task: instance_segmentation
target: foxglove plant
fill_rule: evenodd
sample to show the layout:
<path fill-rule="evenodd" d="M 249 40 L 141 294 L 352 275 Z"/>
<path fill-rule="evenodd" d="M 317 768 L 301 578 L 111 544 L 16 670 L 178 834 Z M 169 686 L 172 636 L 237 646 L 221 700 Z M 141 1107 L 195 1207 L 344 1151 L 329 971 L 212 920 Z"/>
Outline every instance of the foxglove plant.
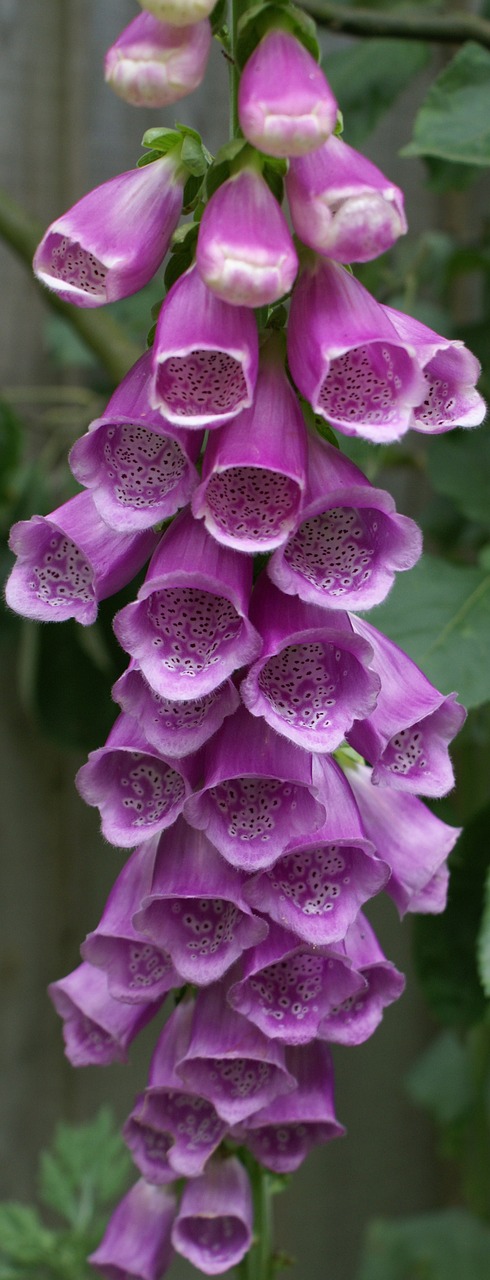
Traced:
<path fill-rule="evenodd" d="M 410 429 L 432 434 L 481 422 L 485 406 L 475 386 L 479 362 L 459 343 L 376 301 L 345 266 L 377 256 L 406 231 L 402 193 L 336 135 L 337 102 L 317 62 L 311 28 L 288 3 L 230 17 L 235 137 L 213 163 L 193 130 L 152 130 L 144 165 L 102 185 L 49 227 L 35 256 L 35 272 L 62 298 L 85 308 L 138 291 L 160 266 L 184 206 L 195 221 L 180 229 L 151 348 L 130 370 L 104 410 L 72 448 L 69 464 L 84 490 L 50 514 L 14 525 L 10 543 L 18 558 L 6 586 L 9 606 L 34 619 L 94 621 L 98 601 L 128 583 L 152 556 L 136 598 L 117 612 L 113 630 L 131 662 L 112 690 L 121 710 L 105 745 L 93 751 L 76 776 L 79 792 L 100 811 L 104 838 L 130 852 L 75 971 L 49 986 L 73 1066 L 125 1060 L 129 1045 L 174 989 L 176 1002 L 158 1032 L 148 1080 L 124 1126 L 124 1137 L 142 1177 L 119 1205 L 89 1263 L 110 1280 L 160 1280 L 175 1250 L 209 1276 L 237 1267 L 242 1280 L 271 1280 L 265 1169 L 281 1174 L 295 1170 L 312 1147 L 344 1132 L 334 1114 L 331 1042 L 354 1046 L 366 1040 L 403 988 L 404 978 L 385 956 L 363 910 L 384 889 L 401 912 L 441 912 L 447 889 L 447 858 L 459 835 L 418 798 L 445 794 L 454 781 L 447 748 L 466 714 L 452 695 L 441 694 L 400 649 L 356 613 L 384 600 L 397 572 L 410 570 L 421 554 L 421 532 L 352 462 L 317 434 L 314 412 L 342 433 L 377 443 L 395 442 Z M 138 106 L 175 101 L 201 80 L 210 43 L 209 0 L 141 0 L 142 10 L 106 55 L 107 78 L 126 100 Z M 295 231 L 304 244 L 294 244 L 281 203 L 283 177 Z M 289 316 L 279 300 L 292 289 Z"/>

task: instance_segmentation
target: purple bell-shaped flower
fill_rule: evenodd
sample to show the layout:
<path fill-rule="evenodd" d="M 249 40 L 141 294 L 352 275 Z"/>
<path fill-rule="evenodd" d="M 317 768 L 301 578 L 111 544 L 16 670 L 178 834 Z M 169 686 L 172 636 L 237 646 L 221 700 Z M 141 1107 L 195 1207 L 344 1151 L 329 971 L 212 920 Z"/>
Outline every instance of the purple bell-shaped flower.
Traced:
<path fill-rule="evenodd" d="M 160 108 L 175 103 L 195 90 L 202 81 L 206 69 L 211 43 L 211 28 L 207 19 L 184 26 L 177 26 L 161 21 L 151 13 L 141 13 L 120 34 L 105 56 L 105 80 L 120 98 L 134 106 Z"/>
<path fill-rule="evenodd" d="M 323 72 L 307 49 L 288 31 L 277 28 L 268 31 L 248 59 L 240 78 L 238 104 L 239 121 L 243 134 L 252 145 L 265 154 L 281 157 L 297 156 L 318 149 L 335 128 L 337 117 L 337 103 Z"/>

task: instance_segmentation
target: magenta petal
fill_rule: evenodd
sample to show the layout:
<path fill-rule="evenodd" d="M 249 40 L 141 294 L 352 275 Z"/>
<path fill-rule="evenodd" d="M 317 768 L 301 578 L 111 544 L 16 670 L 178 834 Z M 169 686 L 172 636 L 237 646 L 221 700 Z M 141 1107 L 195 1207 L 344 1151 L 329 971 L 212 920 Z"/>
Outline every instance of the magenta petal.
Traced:
<path fill-rule="evenodd" d="M 373 1034 L 382 1019 L 384 1008 L 400 997 L 405 987 L 405 978 L 391 962 L 387 961 L 367 920 L 361 912 L 348 931 L 345 940 L 346 956 L 359 976 L 364 980 L 362 988 L 333 1009 L 321 1022 L 319 1034 L 326 1041 L 349 1045 L 360 1045 Z"/>
<path fill-rule="evenodd" d="M 348 769 L 348 779 L 359 807 L 365 832 L 373 842 L 379 855 L 390 866 L 391 874 L 386 890 L 394 900 L 401 915 L 414 911 L 436 912 L 444 910 L 447 891 L 447 875 L 446 860 L 462 830 L 450 826 L 435 815 L 415 796 L 387 787 L 372 788 L 371 770 L 363 765 Z"/>
<path fill-rule="evenodd" d="M 198 474 L 194 465 L 199 453 L 201 442 L 200 433 L 182 430 L 167 422 L 159 411 L 151 408 L 148 397 L 151 378 L 152 353 L 148 350 L 126 375 L 109 402 L 103 415 L 90 424 L 89 431 L 74 444 L 69 456 L 71 469 L 80 483 L 91 490 L 97 510 L 110 527 L 125 532 L 147 528 L 172 515 L 187 502 L 198 480 Z"/>
<path fill-rule="evenodd" d="M 308 487 L 300 521 L 284 545 L 275 551 L 267 566 L 268 575 L 278 588 L 287 594 L 299 595 L 302 600 L 325 608 L 366 610 L 381 602 L 392 586 L 395 572 L 411 569 L 422 552 L 422 534 L 413 520 L 397 513 L 393 499 L 388 492 L 373 488 L 360 470 L 337 449 L 310 433 L 308 439 Z"/>
<path fill-rule="evenodd" d="M 413 346 L 424 374 L 425 386 L 419 403 L 414 410 L 412 426 L 415 430 L 430 434 L 437 434 L 458 427 L 474 427 L 482 423 L 486 413 L 486 405 L 475 385 L 481 373 L 481 366 L 476 358 L 465 346 L 461 340 L 450 340 L 436 333 L 415 319 L 388 306 L 385 311 L 401 337 Z"/>
<path fill-rule="evenodd" d="M 260 649 L 260 639 L 247 617 L 252 567 L 250 561 L 217 544 L 200 523 L 193 520 L 187 508 L 172 524 L 160 543 L 136 602 L 127 606 L 116 615 L 114 627 L 119 642 L 138 662 L 143 674 L 154 690 L 165 698 L 181 701 L 203 696 L 219 686 L 232 671 L 257 656 Z"/>
<path fill-rule="evenodd" d="M 317 763 L 323 779 L 319 793 L 326 810 L 326 822 L 316 833 L 294 838 L 284 855 L 270 869 L 255 876 L 245 885 L 245 894 L 250 904 L 312 946 L 324 946 L 341 940 L 366 901 L 385 887 L 390 873 L 387 863 L 373 856 L 374 844 L 366 838 L 361 823 L 361 817 L 348 783 L 335 762 L 327 757 Z"/>
<path fill-rule="evenodd" d="M 424 381 L 413 345 L 402 339 L 385 311 L 354 277 L 336 263 L 318 258 L 312 267 L 304 270 L 293 292 L 288 329 L 288 353 L 291 372 L 298 388 L 317 412 L 346 435 L 358 435 L 375 443 L 384 443 L 399 439 L 412 424 L 412 411 L 424 394 Z"/>
<path fill-rule="evenodd" d="M 238 1159 L 231 1157 L 225 1160 L 215 1160 L 210 1162 L 202 1176 L 186 1184 L 172 1232 L 172 1242 L 176 1251 L 207 1275 L 221 1274 L 238 1264 L 252 1244 L 252 1195 L 247 1173 Z"/>
<path fill-rule="evenodd" d="M 133 719 L 122 714 L 116 721 L 104 746 L 89 754 L 89 759 L 76 774 L 76 786 L 86 803 L 100 809 L 102 832 L 108 841 L 122 848 L 131 848 L 152 837 L 171 825 L 182 811 L 185 798 L 191 789 L 192 770 L 190 762 L 167 761 L 146 742 Z"/>
<path fill-rule="evenodd" d="M 269 551 L 281 544 L 296 524 L 306 484 L 306 433 L 302 413 L 285 373 L 281 344 L 270 338 L 262 352 L 253 406 L 243 411 L 221 430 L 210 435 L 204 456 L 202 482 L 193 495 L 192 508 L 194 516 L 203 518 L 207 529 L 219 542 L 245 552 Z"/>
<path fill-rule="evenodd" d="M 173 987 L 180 985 L 179 976 L 173 966 L 167 947 L 156 949 L 132 926 L 132 917 L 139 907 L 143 897 L 150 887 L 157 846 L 153 839 L 136 851 L 123 868 L 114 885 L 97 928 L 88 935 L 81 948 L 83 959 L 105 971 L 109 994 L 114 998 L 137 1004 L 146 1003 L 166 994 Z"/>
<path fill-rule="evenodd" d="M 184 701 L 174 701 L 155 692 L 148 683 L 133 659 L 128 668 L 114 685 L 112 691 L 113 697 L 125 712 L 136 720 L 145 738 L 163 755 L 180 758 L 196 751 L 216 732 L 225 718 L 236 710 L 240 702 L 239 695 L 231 679 L 202 697 Z"/>
<path fill-rule="evenodd" d="M 107 1065 L 115 1061 L 126 1062 L 128 1045 L 160 1008 L 161 999 L 142 1007 L 136 1007 L 112 998 L 109 994 L 106 975 L 91 964 L 85 962 L 64 978 L 49 984 L 48 991 L 54 1007 L 64 1022 L 63 1033 L 66 1054 L 72 1066 Z"/>
<path fill-rule="evenodd" d="M 223 1120 L 232 1125 L 238 1123 L 278 1095 L 290 1091 L 295 1085 L 294 1079 L 286 1067 L 283 1048 L 266 1036 L 247 1019 L 240 1016 L 226 1002 L 226 991 L 221 983 L 201 990 L 196 999 L 190 1039 L 187 1049 L 176 1067 L 186 1085 L 197 1094 L 210 1100 Z"/>
<path fill-rule="evenodd" d="M 277 28 L 268 31 L 248 59 L 240 79 L 238 101 L 239 120 L 243 134 L 260 152 L 280 157 L 297 156 L 318 149 L 335 127 L 337 116 L 337 103 L 321 69 L 303 45 L 287 31 Z"/>
<path fill-rule="evenodd" d="M 161 411 L 168 420 L 184 427 L 212 429 L 219 426 L 252 403 L 258 365 L 258 338 L 256 320 L 250 308 L 231 306 L 206 287 L 194 265 L 171 288 L 160 311 L 153 349 L 154 380 L 151 395 L 153 405 Z"/>
<path fill-rule="evenodd" d="M 162 107 L 172 104 L 191 93 L 201 82 L 205 72 L 211 44 L 211 27 L 207 20 L 180 27 L 166 23 L 147 13 L 141 13 L 123 30 L 105 56 L 105 79 L 118 96 L 133 106 Z"/>
<path fill-rule="evenodd" d="M 228 718 L 210 743 L 204 749 L 204 786 L 187 798 L 185 816 L 192 826 L 205 831 L 209 839 L 232 865 L 247 871 L 255 871 L 271 866 L 283 852 L 292 838 L 316 830 L 324 819 L 325 809 L 318 799 L 319 783 L 314 777 L 311 756 L 275 733 L 241 707 L 233 716 Z"/>
<path fill-rule="evenodd" d="M 175 1196 L 170 1192 L 150 1185 L 141 1179 L 134 1185 L 117 1206 L 110 1219 L 101 1243 L 87 1260 L 107 1280 L 160 1280 L 172 1260 L 173 1252 L 170 1235 L 177 1208 Z"/>
<path fill-rule="evenodd" d="M 134 920 L 135 927 L 156 945 L 167 949 L 182 980 L 199 986 L 218 981 L 245 949 L 255 944 L 267 935 L 268 928 L 265 921 L 254 916 L 244 896 L 243 887 L 244 876 L 228 864 L 214 848 L 203 833 L 198 833 L 180 818 L 170 831 L 160 840 L 151 881 Z"/>
<path fill-rule="evenodd" d="M 133 578 L 151 554 L 158 539 L 152 530 L 128 534 L 116 533 L 102 520 L 89 493 L 83 491 L 45 517 L 35 515 L 30 520 L 17 522 L 11 529 L 9 545 L 18 558 L 6 584 L 6 599 L 10 607 L 24 616 L 40 621 L 63 621 L 73 617 L 83 625 L 89 625 L 95 621 L 99 601 L 117 592 Z"/>
<path fill-rule="evenodd" d="M 364 718 L 374 708 L 380 685 L 380 678 L 371 668 L 371 651 L 368 645 L 359 646 L 346 614 L 338 612 L 332 613 L 278 591 L 264 573 L 256 585 L 252 598 L 250 614 L 263 642 L 261 655 L 240 687 L 242 699 L 253 716 L 263 717 L 274 730 L 307 751 L 330 752 L 339 746 L 355 720 Z"/>
<path fill-rule="evenodd" d="M 387 180 L 374 164 L 334 134 L 311 154 L 292 159 L 286 179 L 286 189 L 294 229 L 303 242 L 327 257 L 341 263 L 365 262 L 388 250 L 407 229 L 402 191 Z"/>
<path fill-rule="evenodd" d="M 345 1131 L 335 1118 L 333 1088 L 334 1080 L 331 1056 L 326 1043 L 316 1040 L 304 1046 L 289 1046 L 286 1052 L 286 1062 L 297 1083 L 295 1090 L 274 1100 L 266 1107 L 255 1113 L 234 1131 L 238 1139 L 244 1140 L 258 1161 L 276 1173 L 290 1173 L 296 1170 L 313 1147 L 344 1135 Z"/>
<path fill-rule="evenodd" d="M 96 307 L 134 294 L 150 281 L 163 260 L 180 217 L 182 205 L 182 187 L 186 172 L 175 157 L 169 154 L 151 163 L 119 175 L 90 192 L 48 228 L 36 251 L 33 266 L 38 279 L 54 291 L 63 300 L 84 307 Z"/>
<path fill-rule="evenodd" d="M 352 616 L 354 630 L 371 644 L 373 651 L 372 667 L 381 677 L 381 688 L 376 707 L 364 720 L 353 726 L 348 735 L 351 745 L 373 765 L 372 783 L 435 797 L 445 794 L 455 783 L 447 746 L 460 729 L 466 717 L 465 709 L 455 701 L 457 693 L 445 696 L 432 685 L 412 660 L 397 646 L 368 623 Z"/>
<path fill-rule="evenodd" d="M 284 214 L 262 175 L 253 169 L 242 169 L 218 187 L 205 207 L 200 225 L 196 256 L 197 269 L 206 286 L 222 300 L 234 306 L 261 307 L 276 301 L 291 290 L 298 268 L 298 258 Z"/>

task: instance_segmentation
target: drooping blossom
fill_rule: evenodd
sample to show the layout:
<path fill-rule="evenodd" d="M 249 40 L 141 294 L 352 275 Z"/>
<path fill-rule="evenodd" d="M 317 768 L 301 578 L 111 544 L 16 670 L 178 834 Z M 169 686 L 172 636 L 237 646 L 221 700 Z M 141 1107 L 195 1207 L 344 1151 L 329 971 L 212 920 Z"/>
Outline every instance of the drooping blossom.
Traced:
<path fill-rule="evenodd" d="M 38 621 L 63 621 L 73 617 L 84 626 L 95 622 L 99 601 L 117 592 L 130 581 L 146 562 L 158 542 L 158 535 L 150 529 L 134 533 L 121 533 L 108 528 L 99 513 L 89 492 L 81 492 L 46 516 L 37 515 L 13 525 L 10 534 L 9 546 L 18 558 L 6 583 L 6 599 L 10 607 L 22 615 Z"/>
<path fill-rule="evenodd" d="M 134 1004 L 143 1004 L 165 995 L 174 987 L 179 985 L 179 978 L 166 947 L 158 948 L 153 945 L 133 927 L 132 918 L 150 887 L 157 848 L 156 840 L 152 840 L 137 849 L 124 866 L 113 886 L 98 926 L 88 934 L 80 950 L 83 959 L 104 971 L 107 979 L 109 996 Z"/>
<path fill-rule="evenodd" d="M 219 545 L 186 508 L 174 521 L 160 542 L 136 601 L 124 607 L 115 617 L 114 629 L 121 646 L 136 660 L 151 687 L 163 697 L 179 701 L 204 696 L 219 686 L 232 671 L 257 656 L 261 646 L 260 638 L 247 617 L 253 567 L 249 559 L 236 556 L 229 548 Z"/>
<path fill-rule="evenodd" d="M 162 262 L 181 213 L 183 184 L 187 175 L 176 150 L 142 167 L 124 173 L 97 187 L 51 224 L 42 239 L 34 257 L 34 271 L 39 280 L 64 300 L 85 308 L 93 308 L 134 294 L 150 281 Z"/>
<path fill-rule="evenodd" d="M 306 263 L 293 292 L 288 328 L 288 355 L 291 372 L 297 387 L 318 413 L 346 435 L 359 436 L 376 443 L 387 443 L 398 439 L 411 427 L 412 411 L 424 395 L 423 377 L 413 344 L 402 338 L 381 306 L 345 268 L 323 257 Z"/>
<path fill-rule="evenodd" d="M 227 1124 L 217 1113 L 212 1103 L 186 1087 L 176 1068 L 188 1048 L 194 1006 L 192 1001 L 182 1000 L 169 1016 L 157 1041 L 152 1057 L 147 1088 L 137 1099 L 123 1129 L 123 1136 L 137 1166 L 148 1180 L 157 1184 L 167 1184 L 178 1177 L 196 1177 L 202 1173 L 208 1159 L 218 1147 L 228 1130 Z"/>
<path fill-rule="evenodd" d="M 481 371 L 480 363 L 461 340 L 446 338 L 436 333 L 416 319 L 390 307 L 384 307 L 387 315 L 404 341 L 412 345 L 424 374 L 425 387 L 420 401 L 413 411 L 412 429 L 429 434 L 438 434 L 458 427 L 474 427 L 482 424 L 486 411 L 486 405 L 476 387 Z"/>
<path fill-rule="evenodd" d="M 207 530 L 222 544 L 249 553 L 271 550 L 281 544 L 296 525 L 306 484 L 306 432 L 302 414 L 285 372 L 282 341 L 273 335 L 263 347 L 253 403 L 217 432 L 211 433 L 205 450 L 201 483 L 192 496 L 192 510 L 195 517 L 203 518 Z"/>
<path fill-rule="evenodd" d="M 109 1280 L 161 1280 L 172 1260 L 173 1254 L 171 1231 L 177 1209 L 176 1198 L 172 1191 L 151 1185 L 141 1178 L 121 1200 L 110 1218 L 103 1239 L 87 1260 L 99 1275 Z"/>
<path fill-rule="evenodd" d="M 446 696 L 438 691 L 410 658 L 397 646 L 369 623 L 352 615 L 352 623 L 355 631 L 372 645 L 373 653 L 372 666 L 381 678 L 381 688 L 375 709 L 350 729 L 347 736 L 350 743 L 373 767 L 372 783 L 433 797 L 443 796 L 454 785 L 454 775 L 448 752 L 448 745 L 461 728 L 466 716 L 464 708 L 456 702 L 457 694 L 452 693 Z"/>
<path fill-rule="evenodd" d="M 195 464 L 200 450 L 202 437 L 199 433 L 180 429 L 166 421 L 160 412 L 152 408 L 149 401 L 152 353 L 148 350 L 127 374 L 114 393 L 101 417 L 91 422 L 88 432 L 76 441 L 69 455 L 70 467 L 77 480 L 91 491 L 94 502 L 103 520 L 112 528 L 125 532 L 146 529 L 167 518 L 187 503 L 199 479 Z"/>
<path fill-rule="evenodd" d="M 122 848 L 132 848 L 150 839 L 172 824 L 182 811 L 185 799 L 195 781 L 196 765 L 192 757 L 185 760 L 164 759 L 144 738 L 134 720 L 123 713 L 116 720 L 104 746 L 90 753 L 88 760 L 79 770 L 76 776 L 76 786 L 87 804 L 100 808 L 102 834 L 108 841 Z"/>
<path fill-rule="evenodd" d="M 172 1231 L 172 1242 L 176 1251 L 207 1275 L 221 1274 L 238 1264 L 251 1246 L 253 1220 L 252 1195 L 247 1173 L 243 1165 L 235 1156 L 222 1160 L 210 1160 L 201 1176 L 186 1183 Z"/>
<path fill-rule="evenodd" d="M 117 1061 L 126 1062 L 128 1046 L 138 1033 L 157 1012 L 162 1002 L 161 998 L 143 1005 L 132 1005 L 113 998 L 109 993 L 106 974 L 86 961 L 65 977 L 48 985 L 48 993 L 57 1012 L 63 1021 L 63 1034 L 66 1055 L 72 1066 L 107 1065 Z"/>
<path fill-rule="evenodd" d="M 140 14 L 125 27 L 105 56 L 105 80 L 120 98 L 132 105 L 139 107 L 163 107 L 175 103 L 195 90 L 202 81 L 206 69 L 211 43 L 211 28 L 207 19 L 181 27 L 164 22 L 148 12 Z"/>
<path fill-rule="evenodd" d="M 316 830 L 325 818 L 325 808 L 319 799 L 321 780 L 315 777 L 312 757 L 248 713 L 243 705 L 233 716 L 228 717 L 212 741 L 203 748 L 202 786 L 186 799 L 184 815 L 190 824 L 206 832 L 209 840 L 234 867 L 250 872 L 271 866 L 284 851 L 293 838 Z"/>
<path fill-rule="evenodd" d="M 331 612 L 280 592 L 264 573 L 255 587 L 249 613 L 263 641 L 262 652 L 240 687 L 242 699 L 253 716 L 261 716 L 277 732 L 308 751 L 330 752 L 338 747 L 355 720 L 364 718 L 375 708 L 381 677 L 371 669 L 371 651 L 367 643 L 360 646 L 347 613 Z"/>
<path fill-rule="evenodd" d="M 365 262 L 388 250 L 407 229 L 402 191 L 387 179 L 373 163 L 333 134 L 323 145 L 310 154 L 291 159 L 286 180 L 286 190 L 294 229 L 302 241 L 316 251 L 340 263 Z"/>
<path fill-rule="evenodd" d="M 388 787 L 372 788 L 372 770 L 360 764 L 348 769 L 347 776 L 360 810 L 364 830 L 375 846 L 378 854 L 392 870 L 385 890 L 393 899 L 402 917 L 407 912 L 437 913 L 445 910 L 448 879 L 447 859 L 461 832 L 460 828 L 450 826 L 438 817 L 416 796 Z"/>
<path fill-rule="evenodd" d="M 275 1042 L 250 1021 L 234 1011 L 226 1001 L 226 988 L 220 983 L 202 989 L 196 997 L 188 1047 L 177 1065 L 177 1070 L 186 1085 L 196 1094 L 210 1100 L 221 1118 L 230 1125 L 238 1123 L 279 1095 L 293 1090 L 296 1082 L 286 1066 L 283 1046 Z"/>
<path fill-rule="evenodd" d="M 194 265 L 175 282 L 165 299 L 159 315 L 153 348 L 153 383 L 150 395 L 151 401 L 172 423 L 191 428 L 217 428 L 252 403 L 258 365 L 258 338 L 256 321 L 250 307 L 231 306 L 206 287 Z"/>
<path fill-rule="evenodd" d="M 234 306 L 260 307 L 273 303 L 291 290 L 298 268 L 298 258 L 284 214 L 262 175 L 253 168 L 244 168 L 224 182 L 212 195 L 204 210 L 200 224 L 196 256 L 196 265 L 202 280 L 220 299 Z"/>
<path fill-rule="evenodd" d="M 227 862 L 214 848 L 203 832 L 195 831 L 181 817 L 160 840 L 151 878 L 134 918 L 135 927 L 155 946 L 168 948 L 181 981 L 199 986 L 218 981 L 244 951 L 266 937 L 268 929 L 266 921 L 254 916 L 244 895 L 244 876 Z"/>
<path fill-rule="evenodd" d="M 333 759 L 323 756 L 316 764 L 322 779 L 319 793 L 326 810 L 326 822 L 315 832 L 308 832 L 291 840 L 285 853 L 270 869 L 260 872 L 246 883 L 244 892 L 251 905 L 314 947 L 329 945 L 342 939 L 364 903 L 386 886 L 392 864 L 382 860 L 384 855 L 371 836 L 367 839 L 356 803 L 348 782 Z"/>
<path fill-rule="evenodd" d="M 290 1046 L 286 1049 L 286 1063 L 297 1081 L 297 1086 L 291 1093 L 281 1096 L 250 1116 L 241 1125 L 234 1128 L 233 1133 L 238 1140 L 244 1141 L 260 1164 L 279 1174 L 292 1173 L 299 1167 L 311 1149 L 344 1135 L 345 1130 L 335 1117 L 333 1089 L 334 1084 L 333 1067 L 329 1049 L 323 1041 L 313 1040 L 308 1045 Z"/>
<path fill-rule="evenodd" d="M 323 1022 L 333 1010 L 362 991 L 365 985 L 364 977 L 352 967 L 341 953 L 343 949 L 311 946 L 275 923 L 271 923 L 268 937 L 256 946 L 247 950 L 237 968 L 238 980 L 232 981 L 227 996 L 232 1008 L 254 1024 L 268 1039 L 290 1045 L 305 1044 L 315 1039 Z"/>
<path fill-rule="evenodd" d="M 270 155 L 281 157 L 297 156 L 318 149 L 335 128 L 337 117 L 337 103 L 323 72 L 307 49 L 288 31 L 278 28 L 267 31 L 245 64 L 239 83 L 238 106 L 240 126 L 244 135 L 258 150 Z"/>
<path fill-rule="evenodd" d="M 405 979 L 392 963 L 387 960 L 366 917 L 360 912 L 355 922 L 350 926 L 345 939 L 345 955 L 363 983 L 358 990 L 324 1016 L 320 1024 L 319 1036 L 328 1041 L 348 1045 L 359 1045 L 369 1038 L 382 1020 L 384 1008 L 400 997 L 404 989 Z"/>
<path fill-rule="evenodd" d="M 216 732 L 225 718 L 236 710 L 240 702 L 239 693 L 230 679 L 201 697 L 183 701 L 175 701 L 155 692 L 148 683 L 133 658 L 127 669 L 113 686 L 112 695 L 124 711 L 135 719 L 148 742 L 164 755 L 180 758 L 196 751 Z"/>
<path fill-rule="evenodd" d="M 397 513 L 392 496 L 386 491 L 374 488 L 360 470 L 341 452 L 313 433 L 308 433 L 308 483 L 300 521 L 285 543 L 275 551 L 267 565 L 268 576 L 283 593 L 299 595 L 303 601 L 331 609 L 365 610 L 381 602 L 392 586 L 395 572 L 411 569 L 422 552 L 422 535 L 416 523 L 408 517 Z"/>

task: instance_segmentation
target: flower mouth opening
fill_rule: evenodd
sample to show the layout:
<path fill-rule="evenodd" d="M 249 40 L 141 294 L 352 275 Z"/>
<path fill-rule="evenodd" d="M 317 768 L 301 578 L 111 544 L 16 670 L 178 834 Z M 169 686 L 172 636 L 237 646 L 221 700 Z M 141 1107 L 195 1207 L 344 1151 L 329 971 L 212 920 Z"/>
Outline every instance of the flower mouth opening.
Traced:
<path fill-rule="evenodd" d="M 206 512 L 212 519 L 218 533 L 233 545 L 250 542 L 263 550 L 272 549 L 285 539 L 296 518 L 301 498 L 300 486 L 296 482 L 284 474 L 256 466 L 235 466 L 217 472 L 211 477 L 206 490 Z"/>
<path fill-rule="evenodd" d="M 387 342 L 378 341 L 354 348 L 332 359 L 328 372 L 321 385 L 318 397 L 318 405 L 331 420 L 339 424 L 391 426 L 399 420 L 401 409 L 399 401 L 409 370 L 409 357 L 402 349 Z"/>
<path fill-rule="evenodd" d="M 156 389 L 159 401 L 163 407 L 181 418 L 215 417 L 236 412 L 248 402 L 247 386 L 241 362 L 236 357 L 225 351 L 216 349 L 196 349 L 183 356 L 173 355 L 158 363 L 156 370 Z"/>
<path fill-rule="evenodd" d="M 43 274 L 48 276 L 51 282 L 58 281 L 66 288 L 74 292 L 80 291 L 100 300 L 106 300 L 107 292 L 106 280 L 108 269 L 92 252 L 84 247 L 80 242 L 60 233 L 52 232 L 47 239 L 41 267 Z"/>
<path fill-rule="evenodd" d="M 315 515 L 302 522 L 284 549 L 284 557 L 289 567 L 329 597 L 340 597 L 349 592 L 359 592 L 372 576 L 381 535 L 380 524 L 383 520 L 382 513 L 370 508 L 337 507 Z"/>

